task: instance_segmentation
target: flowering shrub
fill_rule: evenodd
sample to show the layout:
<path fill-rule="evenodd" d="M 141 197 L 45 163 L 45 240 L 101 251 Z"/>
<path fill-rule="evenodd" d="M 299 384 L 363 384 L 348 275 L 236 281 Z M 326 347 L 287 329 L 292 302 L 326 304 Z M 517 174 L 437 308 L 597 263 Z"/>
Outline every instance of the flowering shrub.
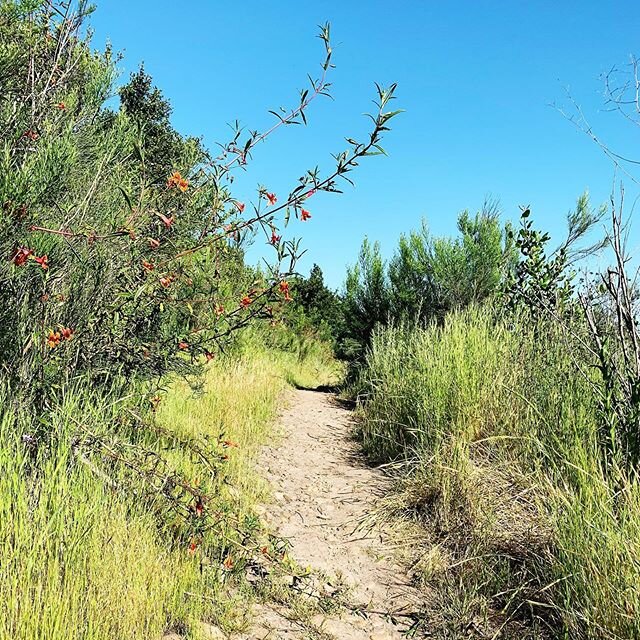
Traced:
<path fill-rule="evenodd" d="M 80 376 L 95 386 L 125 375 L 130 380 L 155 378 L 168 371 L 190 372 L 207 361 L 234 332 L 255 319 L 272 317 L 273 306 L 291 299 L 286 277 L 293 272 L 300 252 L 298 240 L 283 240 L 283 231 L 292 217 L 310 221 L 307 201 L 318 191 L 335 192 L 361 157 L 384 153 L 379 141 L 395 111 L 385 111 L 396 87 L 378 88 L 378 108 L 369 137 L 363 142 L 349 141 L 350 149 L 335 155 L 336 166 L 325 176 L 316 169 L 305 173 L 288 195 L 276 194 L 260 185 L 253 201 L 237 199 L 231 192 L 234 171 L 249 165 L 254 147 L 281 127 L 305 121 L 308 106 L 316 97 L 328 95 L 327 74 L 332 67 L 328 25 L 319 34 L 326 50 L 322 76 L 300 93 L 300 103 L 265 132 L 237 130 L 215 158 L 195 139 L 182 137 L 169 124 L 170 107 L 142 68 L 120 91 L 121 107 L 113 112 L 105 102 L 114 93 L 115 61 L 111 51 L 93 52 L 83 28 L 88 12 L 83 2 L 74 9 L 71 3 L 15 0 L 1 4 L 0 35 L 5 45 L 0 52 L 0 125 L 4 133 L 0 158 L 0 204 L 3 210 L 0 231 L 0 366 L 14 388 L 28 389 L 30 398 L 42 407 L 59 387 Z M 275 255 L 266 272 L 258 274 L 243 264 L 243 245 L 262 230 Z"/>

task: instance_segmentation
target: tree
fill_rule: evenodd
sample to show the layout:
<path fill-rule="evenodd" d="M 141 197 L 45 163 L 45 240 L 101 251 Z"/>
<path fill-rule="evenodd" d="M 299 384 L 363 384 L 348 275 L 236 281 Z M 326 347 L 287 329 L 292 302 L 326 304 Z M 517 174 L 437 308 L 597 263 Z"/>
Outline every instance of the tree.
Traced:
<path fill-rule="evenodd" d="M 371 244 L 366 237 L 362 244 L 358 260 L 354 267 L 348 268 L 344 296 L 344 331 L 340 339 L 339 352 L 341 356 L 357 362 L 362 358 L 377 323 L 387 323 L 391 309 L 390 288 L 385 263 L 381 256 L 380 246 L 378 242 Z"/>
<path fill-rule="evenodd" d="M 298 278 L 294 281 L 292 289 L 295 302 L 308 321 L 327 338 L 334 341 L 339 333 L 342 322 L 341 300 L 337 294 L 325 285 L 322 270 L 318 265 L 314 264 L 307 278 Z"/>
<path fill-rule="evenodd" d="M 397 251 L 389 265 L 389 276 L 394 317 L 425 321 L 433 318 L 442 319 L 447 312 L 481 302 L 495 294 L 498 290 L 510 252 L 509 240 L 499 221 L 499 214 L 495 204 L 486 203 L 481 211 L 472 216 L 466 211 L 459 215 L 458 222 L 459 238 L 438 238 L 431 236 L 424 221 L 420 230 L 401 237 Z"/>

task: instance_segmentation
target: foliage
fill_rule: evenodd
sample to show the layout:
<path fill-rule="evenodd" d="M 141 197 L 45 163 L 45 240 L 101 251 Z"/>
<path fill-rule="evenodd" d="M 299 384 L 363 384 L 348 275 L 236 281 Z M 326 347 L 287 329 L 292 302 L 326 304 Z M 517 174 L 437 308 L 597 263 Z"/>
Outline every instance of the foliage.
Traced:
<path fill-rule="evenodd" d="M 516 235 L 511 231 L 510 236 L 518 253 L 518 258 L 512 266 L 504 286 L 504 298 L 507 309 L 514 310 L 519 307 L 526 308 L 533 318 L 545 317 L 551 314 L 562 315 L 566 312 L 571 312 L 571 302 L 575 300 L 575 282 L 576 272 L 571 267 L 579 260 L 593 253 L 602 246 L 602 242 L 586 247 L 580 247 L 580 243 L 601 219 L 606 211 L 603 207 L 595 211 L 590 205 L 587 193 L 578 198 L 576 209 L 567 215 L 568 230 L 566 239 L 548 256 L 546 246 L 551 238 L 549 233 L 536 230 L 530 217 L 531 212 L 528 207 L 523 208 L 520 220 L 520 229 Z"/>
<path fill-rule="evenodd" d="M 288 322 L 293 326 L 302 329 L 309 325 L 324 339 L 331 342 L 340 334 L 343 322 L 342 303 L 340 296 L 325 285 L 322 271 L 318 265 L 314 264 L 308 277 L 296 276 L 290 280 L 293 302 L 285 310 L 292 312 L 286 314 Z"/>
<path fill-rule="evenodd" d="M 360 361 L 376 325 L 387 321 L 390 310 L 390 293 L 386 265 L 381 256 L 379 242 L 372 244 L 365 238 L 362 244 L 358 260 L 354 266 L 348 269 L 343 299 L 344 321 L 344 334 L 339 337 L 339 355 L 356 363 Z"/>
<path fill-rule="evenodd" d="M 411 232 L 408 237 L 401 237 L 398 250 L 388 267 L 392 290 L 394 317 L 428 320 L 435 318 L 440 320 L 450 311 L 481 302 L 495 294 L 501 282 L 510 251 L 505 232 L 500 228 L 498 205 L 486 202 L 483 209 L 472 217 L 467 211 L 460 214 L 458 221 L 459 239 L 431 237 L 424 222 L 420 232 Z"/>
<path fill-rule="evenodd" d="M 393 326 L 376 331 L 362 374 L 364 385 L 361 432 L 365 448 L 376 461 L 410 460 L 413 472 L 401 482 L 402 492 L 389 496 L 380 508 L 388 515 L 414 513 L 425 526 L 426 545 L 417 551 L 416 562 L 425 585 L 437 596 L 427 619 L 446 637 L 455 637 L 474 622 L 484 635 L 509 638 L 545 638 L 550 627 L 552 637 L 591 638 L 639 638 L 638 566 L 634 559 L 639 543 L 640 506 L 636 481 L 622 467 L 604 457 L 599 442 L 600 418 L 596 388 L 589 379 L 577 373 L 575 361 L 590 362 L 585 323 L 577 316 L 570 326 L 550 322 L 527 329 L 526 323 L 501 322 L 489 308 L 452 313 L 443 327 Z"/>
<path fill-rule="evenodd" d="M 239 126 L 218 157 L 212 157 L 196 139 L 184 138 L 169 125 L 170 106 L 141 68 L 120 91 L 121 107 L 114 114 L 104 102 L 113 93 L 115 72 L 111 52 L 94 53 L 85 34 L 86 5 L 14 2 L 2 3 L 2 40 L 8 44 L 0 51 L 0 83 L 9 88 L 0 99 L 0 126 L 3 130 L 0 189 L 4 223 L 0 231 L 0 276 L 5 284 L 0 293 L 0 366 L 16 388 L 29 389 L 34 407 L 44 407 L 61 386 L 81 377 L 96 387 L 123 375 L 132 381 L 153 379 L 169 371 L 192 372 L 221 348 L 232 334 L 256 318 L 271 318 L 274 306 L 290 299 L 286 277 L 293 271 L 299 252 L 299 240 L 282 240 L 278 226 L 286 226 L 292 216 L 309 216 L 304 206 L 317 190 L 336 192 L 362 157 L 383 153 L 380 141 L 396 111 L 387 111 L 396 86 L 378 89 L 377 112 L 368 138 L 361 143 L 349 138 L 350 149 L 336 155 L 335 168 L 325 176 L 316 169 L 307 172 L 281 201 L 264 186 L 258 187 L 254 203 L 246 204 L 230 193 L 234 170 L 247 167 L 254 147 L 281 127 L 306 120 L 306 111 L 313 98 L 329 94 L 326 75 L 332 67 L 328 25 L 319 34 L 326 50 L 321 77 L 301 92 L 299 106 L 283 114 L 269 131 L 244 133 Z M 242 244 L 259 228 L 267 231 L 275 261 L 261 275 L 242 268 Z"/>
<path fill-rule="evenodd" d="M 481 211 L 472 216 L 466 211 L 460 214 L 458 221 L 459 238 L 441 238 L 430 235 L 424 221 L 420 230 L 401 237 L 395 254 L 388 263 L 383 260 L 378 243 L 371 244 L 367 239 L 363 242 L 357 264 L 348 270 L 343 301 L 343 324 L 338 340 L 338 355 L 356 364 L 362 361 L 376 325 L 387 325 L 391 320 L 427 323 L 434 321 L 442 323 L 447 313 L 488 299 L 496 294 L 513 259 L 512 249 L 505 230 L 501 229 L 496 204 L 486 203 Z"/>
<path fill-rule="evenodd" d="M 348 150 L 337 153 L 331 171 L 309 170 L 281 198 L 261 184 L 245 203 L 232 192 L 234 171 L 247 169 L 256 146 L 283 127 L 306 122 L 309 105 L 329 92 L 328 74 L 333 67 L 328 24 L 319 30 L 324 54 L 320 78 L 310 78 L 295 107 L 275 112 L 277 123 L 262 132 L 236 127 L 215 158 L 198 139 L 183 137 L 170 123 L 171 106 L 142 67 L 117 91 L 116 58 L 110 50 L 93 51 L 87 21 L 92 9 L 85 1 L 5 0 L 0 1 L 0 281 L 0 472 L 0 578 L 5 613 L 0 621 L 0 637 L 150 638 L 172 629 L 198 637 L 197 620 L 221 616 L 227 626 L 242 626 L 242 617 L 221 600 L 222 587 L 240 583 L 245 562 L 256 550 L 260 522 L 251 508 L 256 484 L 246 462 L 261 439 L 287 382 L 313 385 L 326 381 L 329 351 L 311 335 L 289 336 L 278 320 L 292 299 L 288 280 L 300 254 L 300 241 L 281 237 L 292 218 L 308 219 L 307 203 L 317 191 L 338 192 L 362 158 L 384 153 L 380 140 L 398 111 L 389 110 L 396 86 L 377 87 L 376 110 L 369 133 L 362 143 L 348 137 Z M 265 233 L 274 258 L 260 271 L 244 264 L 244 247 L 259 231 Z M 118 92 L 121 104 L 114 110 L 109 99 Z M 175 373 L 188 378 L 191 386 L 176 381 Z M 253 325 L 261 319 L 265 324 L 262 335 Z"/>
<path fill-rule="evenodd" d="M 229 631 L 246 625 L 249 593 L 238 588 L 232 597 L 228 588 L 241 582 L 245 565 L 266 548 L 276 557 L 277 541 L 269 538 L 260 526 L 254 504 L 265 492 L 256 475 L 254 457 L 279 406 L 286 379 L 298 378 L 310 386 L 324 382 L 324 362 L 317 357 L 321 347 L 308 344 L 305 353 L 262 348 L 260 341 L 245 333 L 233 352 L 208 364 L 202 392 L 196 394 L 182 381 L 175 380 L 159 395 L 155 420 L 145 428 L 130 417 L 137 412 L 135 398 L 123 400 L 116 388 L 112 395 L 92 393 L 85 386 L 68 389 L 62 402 L 36 420 L 24 411 L 18 415 L 4 391 L 0 396 L 0 596 L 5 609 L 0 619 L 0 639 L 27 640 L 37 637 L 65 640 L 69 637 L 102 640 L 106 638 L 158 638 L 171 630 L 191 638 L 207 637 L 200 628 L 201 621 L 213 621 Z M 147 497 L 149 485 L 132 472 L 131 466 L 144 464 L 155 453 L 171 464 L 172 472 L 163 477 L 164 485 L 151 497 Z M 50 437 L 48 447 L 39 446 L 36 437 L 44 420 Z M 120 458 L 98 455 L 97 440 Z M 206 494 L 202 502 L 190 489 Z M 212 451 L 204 460 L 197 451 Z"/>

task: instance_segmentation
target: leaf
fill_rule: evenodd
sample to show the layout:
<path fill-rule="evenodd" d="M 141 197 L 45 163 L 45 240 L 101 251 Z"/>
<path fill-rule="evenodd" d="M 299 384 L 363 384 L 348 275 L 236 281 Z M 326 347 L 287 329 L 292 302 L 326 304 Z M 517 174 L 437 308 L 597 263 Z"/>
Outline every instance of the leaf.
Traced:
<path fill-rule="evenodd" d="M 131 199 L 129 195 L 122 186 L 118 185 L 118 188 L 122 194 L 128 206 L 130 211 L 133 211 L 133 207 Z"/>

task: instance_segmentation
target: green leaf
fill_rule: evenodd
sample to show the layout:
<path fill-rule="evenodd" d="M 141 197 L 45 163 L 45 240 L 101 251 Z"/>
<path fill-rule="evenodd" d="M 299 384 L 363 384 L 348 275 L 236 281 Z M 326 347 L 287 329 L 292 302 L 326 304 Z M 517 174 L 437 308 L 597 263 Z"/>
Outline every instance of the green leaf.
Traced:
<path fill-rule="evenodd" d="M 118 188 L 122 194 L 128 206 L 130 211 L 132 211 L 133 207 L 131 199 L 129 195 L 122 186 L 118 185 Z"/>

